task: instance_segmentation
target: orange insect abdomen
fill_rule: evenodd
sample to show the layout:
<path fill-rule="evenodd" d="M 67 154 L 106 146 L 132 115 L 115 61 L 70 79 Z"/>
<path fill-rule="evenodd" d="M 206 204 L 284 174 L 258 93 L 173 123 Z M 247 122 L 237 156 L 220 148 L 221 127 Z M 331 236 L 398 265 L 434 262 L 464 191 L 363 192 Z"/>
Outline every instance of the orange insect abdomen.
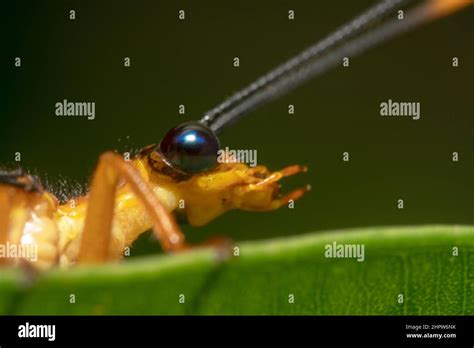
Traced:
<path fill-rule="evenodd" d="M 58 232 L 54 217 L 56 203 L 53 197 L 49 193 L 41 192 L 31 192 L 9 185 L 0 185 L 0 262 L 9 265 L 17 265 L 25 262 L 29 263 L 35 268 L 43 270 L 51 267 L 57 263 L 58 259 L 58 251 L 57 247 L 58 237 Z"/>

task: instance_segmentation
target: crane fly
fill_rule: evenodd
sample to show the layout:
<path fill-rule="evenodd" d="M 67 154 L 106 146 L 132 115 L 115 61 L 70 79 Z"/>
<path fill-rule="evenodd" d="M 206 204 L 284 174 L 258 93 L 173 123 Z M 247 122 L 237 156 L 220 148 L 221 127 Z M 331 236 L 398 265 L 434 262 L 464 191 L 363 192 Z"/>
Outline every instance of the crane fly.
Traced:
<path fill-rule="evenodd" d="M 451 13 L 467 5 L 470 1 L 448 0 L 429 0 L 410 9 L 402 21 L 393 17 L 393 11 L 408 2 L 403 0 L 384 0 L 370 8 L 325 38 L 261 77 L 214 108 L 205 113 L 200 121 L 183 123 L 168 131 L 159 144 L 144 147 L 130 162 L 112 151 L 100 156 L 87 194 L 74 199 L 75 205 L 68 202 L 61 204 L 54 194 L 43 189 L 38 179 L 20 171 L 0 173 L 0 246 L 37 246 L 38 255 L 35 261 L 19 255 L 12 258 L 0 257 L 0 264 L 7 265 L 32 264 L 33 269 L 44 270 L 57 266 L 66 266 L 83 263 L 100 263 L 122 259 L 124 248 L 130 245 L 144 232 L 151 228 L 165 251 L 177 252 L 196 247 L 187 243 L 174 217 L 174 212 L 182 212 L 193 227 L 203 225 L 232 209 L 252 211 L 272 211 L 302 197 L 309 187 L 300 188 L 281 195 L 279 182 L 282 178 L 306 171 L 306 166 L 294 165 L 272 172 L 262 165 L 253 167 L 231 161 L 217 162 L 217 153 L 221 147 L 218 134 L 238 119 L 262 105 L 287 93 L 307 81 L 338 65 L 343 57 L 355 57 L 370 48 L 424 23 Z M 202 243 L 222 250 L 229 247 L 229 241 L 223 236 Z M 183 208 L 178 205 L 181 201 L 185 203 Z"/>

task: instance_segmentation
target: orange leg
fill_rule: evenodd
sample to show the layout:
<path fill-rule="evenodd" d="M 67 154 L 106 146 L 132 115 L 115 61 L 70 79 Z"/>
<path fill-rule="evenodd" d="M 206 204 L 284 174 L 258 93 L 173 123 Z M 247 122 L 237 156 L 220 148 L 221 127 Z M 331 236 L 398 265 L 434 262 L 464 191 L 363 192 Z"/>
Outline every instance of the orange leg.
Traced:
<path fill-rule="evenodd" d="M 78 258 L 79 262 L 85 263 L 104 262 L 114 257 L 110 250 L 112 226 L 115 203 L 117 184 L 121 178 L 125 181 L 144 206 L 153 221 L 153 230 L 158 236 L 163 248 L 168 251 L 181 249 L 185 247 L 185 239 L 173 217 L 167 210 L 144 181 L 139 173 L 131 164 L 115 153 L 108 152 L 101 156 L 93 178 L 82 239 Z"/>
<path fill-rule="evenodd" d="M 101 156 L 93 178 L 87 211 L 78 259 L 79 263 L 98 263 L 117 258 L 111 247 L 112 226 L 116 195 L 117 185 L 120 179 L 125 181 L 146 209 L 153 223 L 153 230 L 165 251 L 181 251 L 192 247 L 185 242 L 185 238 L 173 216 L 155 195 L 134 166 L 115 153 L 109 152 Z M 216 246 L 224 246 L 224 241 L 217 240 L 210 243 Z"/>

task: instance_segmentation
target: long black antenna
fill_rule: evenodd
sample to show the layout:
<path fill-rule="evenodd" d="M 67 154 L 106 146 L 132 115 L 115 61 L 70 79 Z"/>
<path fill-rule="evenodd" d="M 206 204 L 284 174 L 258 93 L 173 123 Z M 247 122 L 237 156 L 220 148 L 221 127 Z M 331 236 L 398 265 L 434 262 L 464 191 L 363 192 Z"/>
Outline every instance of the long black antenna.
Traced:
<path fill-rule="evenodd" d="M 394 18 L 365 33 L 361 33 L 379 21 L 395 8 L 410 0 L 382 0 L 325 38 L 264 75 L 246 87 L 237 92 L 214 108 L 206 112 L 200 122 L 208 126 L 217 133 L 255 109 L 291 91 L 302 84 L 341 63 L 343 57 L 355 57 L 366 50 L 392 38 L 442 14 L 440 8 L 434 8 L 443 0 L 429 0 L 404 14 L 404 19 Z M 359 37 L 354 37 L 359 33 Z"/>
<path fill-rule="evenodd" d="M 330 34 L 322 40 L 311 46 L 277 67 L 268 72 L 249 85 L 237 92 L 214 108 L 205 113 L 201 121 L 216 131 L 220 130 L 225 125 L 220 121 L 221 126 L 217 128 L 213 125 L 216 119 L 229 114 L 232 108 L 241 103 L 256 93 L 269 87 L 272 83 L 298 69 L 307 63 L 341 42 L 354 36 L 385 16 L 388 12 L 407 0 L 384 0 L 360 14 L 351 21 Z M 231 113 L 234 121 L 255 108 L 242 110 L 237 115 L 235 112 Z M 227 115 L 225 119 L 229 119 L 230 120 Z"/>

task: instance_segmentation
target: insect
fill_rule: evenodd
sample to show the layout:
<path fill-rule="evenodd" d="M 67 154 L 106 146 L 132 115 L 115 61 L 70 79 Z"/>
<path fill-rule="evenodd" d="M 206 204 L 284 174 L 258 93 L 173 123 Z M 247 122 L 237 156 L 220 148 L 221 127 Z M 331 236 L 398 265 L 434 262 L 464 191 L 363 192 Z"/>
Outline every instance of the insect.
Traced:
<path fill-rule="evenodd" d="M 191 248 L 172 215 L 173 211 L 180 210 L 191 225 L 198 226 L 205 224 L 231 209 L 239 209 L 251 211 L 266 211 L 278 209 L 289 201 L 299 199 L 308 188 L 297 189 L 278 198 L 279 179 L 307 170 L 302 166 L 291 166 L 273 173 L 263 166 L 250 167 L 242 163 L 216 163 L 216 156 L 220 147 L 218 138 L 211 129 L 197 122 L 188 122 L 171 129 L 159 144 L 145 147 L 133 160 L 127 161 L 114 152 L 107 152 L 100 157 L 92 181 L 90 191 L 87 195 L 77 198 L 73 206 L 69 203 L 60 205 L 54 195 L 42 189 L 36 178 L 20 173 L 9 173 L 0 175 L 0 243 L 31 244 L 38 246 L 38 258 L 33 264 L 36 268 L 47 269 L 55 265 L 65 266 L 77 263 L 97 263 L 121 259 L 125 247 L 131 245 L 138 236 L 151 228 L 166 251 L 181 251 Z M 226 238 L 218 238 L 203 244 L 226 248 Z M 180 201 L 184 202 L 184 210 L 178 207 Z M 28 259 L 16 259 L 15 263 L 28 261 Z"/>
<path fill-rule="evenodd" d="M 424 22 L 452 12 L 466 5 L 466 2 L 451 0 L 434 0 L 418 6 L 406 15 L 403 22 L 393 19 L 371 31 L 362 32 L 395 9 L 403 1 L 397 0 L 383 0 L 324 39 L 265 75 L 206 113 L 200 121 L 184 123 L 172 128 L 158 144 L 145 147 L 130 161 L 111 151 L 100 156 L 88 193 L 74 200 L 75 204 L 60 204 L 53 194 L 44 190 L 37 179 L 20 172 L 0 173 L 0 246 L 37 246 L 38 258 L 34 262 L 25 257 L 0 257 L 0 263 L 11 265 L 30 263 L 35 269 L 45 270 L 55 266 L 67 266 L 79 263 L 101 263 L 120 259 L 125 248 L 133 243 L 139 235 L 151 228 L 165 251 L 182 251 L 195 247 L 188 244 L 174 217 L 175 212 L 184 215 L 190 224 L 196 226 L 203 225 L 232 209 L 255 211 L 269 211 L 274 210 L 302 197 L 309 187 L 300 188 L 283 195 L 278 182 L 283 178 L 307 171 L 305 166 L 293 165 L 272 173 L 264 166 L 251 167 L 242 163 L 217 163 L 217 154 L 221 146 L 217 134 L 242 116 L 335 66 L 346 56 L 356 56 L 365 50 Z M 228 240 L 221 237 L 202 243 L 222 249 L 229 245 Z"/>

